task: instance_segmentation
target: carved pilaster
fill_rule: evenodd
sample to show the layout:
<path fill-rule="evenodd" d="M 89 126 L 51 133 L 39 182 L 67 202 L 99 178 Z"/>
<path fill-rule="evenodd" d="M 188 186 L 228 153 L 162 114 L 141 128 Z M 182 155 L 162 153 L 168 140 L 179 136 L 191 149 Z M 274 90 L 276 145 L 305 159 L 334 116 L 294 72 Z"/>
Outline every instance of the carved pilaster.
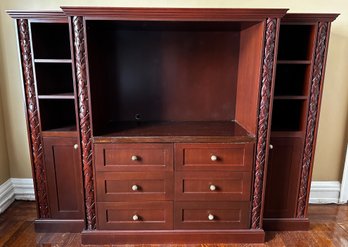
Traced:
<path fill-rule="evenodd" d="M 39 218 L 49 218 L 50 214 L 48 205 L 47 190 L 46 171 L 44 165 L 42 138 L 39 117 L 36 92 L 34 83 L 32 58 L 31 51 L 29 31 L 28 24 L 28 20 L 24 19 L 19 19 L 17 22 L 21 56 L 22 70 L 24 85 L 26 105 L 26 111 L 28 122 L 28 127 L 32 157 L 33 172 L 35 177 L 36 199 L 38 204 Z"/>
<path fill-rule="evenodd" d="M 82 160 L 84 181 L 85 199 L 85 204 L 87 224 L 87 230 L 93 230 L 96 226 L 96 217 L 95 206 L 93 174 L 92 159 L 91 121 L 90 117 L 89 102 L 87 83 L 86 60 L 84 28 L 83 17 L 73 17 L 74 42 L 75 54 L 75 67 L 77 83 L 79 118 L 81 144 Z"/>
<path fill-rule="evenodd" d="M 320 22 L 318 28 L 317 41 L 315 49 L 315 53 L 313 69 L 311 82 L 310 89 L 310 96 L 307 120 L 305 142 L 303 154 L 300 187 L 298 198 L 297 211 L 297 217 L 301 218 L 305 216 L 305 211 L 308 198 L 309 174 L 312 163 L 314 136 L 315 138 L 315 131 L 317 124 L 317 117 L 319 109 L 319 98 L 320 96 L 323 68 L 325 60 L 327 37 L 328 27 L 328 23 Z"/>
<path fill-rule="evenodd" d="M 264 174 L 267 138 L 268 134 L 269 114 L 269 110 L 271 95 L 271 86 L 273 74 L 273 69 L 275 49 L 275 43 L 277 20 L 269 18 L 266 21 L 266 31 L 262 70 L 262 75 L 260 97 L 259 108 L 258 125 L 256 149 L 256 155 L 254 179 L 254 187 L 252 203 L 252 219 L 251 226 L 254 230 L 260 228 L 260 220 Z"/>

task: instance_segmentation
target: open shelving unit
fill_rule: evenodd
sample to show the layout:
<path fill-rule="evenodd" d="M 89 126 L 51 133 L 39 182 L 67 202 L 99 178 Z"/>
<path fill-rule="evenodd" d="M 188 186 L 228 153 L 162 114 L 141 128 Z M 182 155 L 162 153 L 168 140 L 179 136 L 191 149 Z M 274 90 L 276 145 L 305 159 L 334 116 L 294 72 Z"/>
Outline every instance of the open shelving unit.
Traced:
<path fill-rule="evenodd" d="M 51 132 L 59 136 L 62 132 L 67 132 L 76 131 L 76 118 L 75 109 L 72 64 L 69 37 L 69 26 L 67 22 L 58 23 L 44 22 L 31 22 L 31 32 L 35 79 L 36 81 L 42 132 Z"/>

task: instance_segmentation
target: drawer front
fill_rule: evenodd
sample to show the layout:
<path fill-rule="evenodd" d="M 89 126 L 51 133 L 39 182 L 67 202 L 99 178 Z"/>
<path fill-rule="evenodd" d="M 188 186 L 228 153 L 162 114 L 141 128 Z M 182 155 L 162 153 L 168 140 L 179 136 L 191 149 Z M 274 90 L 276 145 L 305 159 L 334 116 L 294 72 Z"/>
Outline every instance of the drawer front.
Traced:
<path fill-rule="evenodd" d="M 173 200 L 173 172 L 102 172 L 97 172 L 97 201 L 125 201 L 154 200 Z"/>
<path fill-rule="evenodd" d="M 244 143 L 240 144 L 175 144 L 175 148 L 176 170 L 221 170 L 244 171 L 251 171 L 252 164 L 253 160 L 254 144 L 252 143 Z"/>
<path fill-rule="evenodd" d="M 228 201 L 232 200 L 239 201 L 250 201 L 251 179 L 251 172 L 177 172 L 175 179 L 175 199 L 182 201 L 190 201 L 195 200 L 202 201 L 207 200 Z"/>
<path fill-rule="evenodd" d="M 193 202 L 176 202 L 174 210 L 174 228 L 177 229 L 249 229 L 250 207 L 250 202 L 199 202 L 201 203 Z"/>
<path fill-rule="evenodd" d="M 169 171 L 173 170 L 173 144 L 95 144 L 95 162 L 97 171 L 147 171 L 152 170 L 165 171 Z"/>
<path fill-rule="evenodd" d="M 134 203 L 126 202 L 114 202 L 112 203 L 98 203 L 97 208 L 98 212 L 97 217 L 98 225 L 98 229 L 103 230 L 148 230 L 173 229 L 173 202 L 132 202 Z"/>

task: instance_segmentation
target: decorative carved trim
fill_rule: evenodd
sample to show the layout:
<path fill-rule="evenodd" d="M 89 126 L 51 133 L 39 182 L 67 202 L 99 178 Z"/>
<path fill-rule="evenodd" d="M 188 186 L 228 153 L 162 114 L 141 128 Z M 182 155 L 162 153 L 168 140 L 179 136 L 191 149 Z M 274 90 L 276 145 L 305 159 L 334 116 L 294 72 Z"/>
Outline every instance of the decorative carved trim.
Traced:
<path fill-rule="evenodd" d="M 96 227 L 96 215 L 95 206 L 93 173 L 92 160 L 92 154 L 91 125 L 89 105 L 89 100 L 87 83 L 86 60 L 84 26 L 83 17 L 74 16 L 73 19 L 74 40 L 75 54 L 75 60 L 78 96 L 79 118 L 81 143 L 82 159 L 84 181 L 85 197 L 85 202 L 87 225 L 87 230 L 94 230 Z"/>
<path fill-rule="evenodd" d="M 39 215 L 40 218 L 49 218 L 50 214 L 48 204 L 47 190 L 46 171 L 44 165 L 42 138 L 39 117 L 36 93 L 35 84 L 34 86 L 33 68 L 28 23 L 28 19 L 19 19 L 17 22 L 19 36 L 23 78 L 24 84 L 26 107 L 29 129 L 30 143 L 32 154 L 33 171 L 35 178 L 35 184 Z"/>
<path fill-rule="evenodd" d="M 275 47 L 275 39 L 276 35 L 277 19 L 273 18 L 268 18 L 266 21 L 266 27 L 265 44 L 262 71 L 262 75 L 260 97 L 259 107 L 258 126 L 257 139 L 254 184 L 252 207 L 252 219 L 251 226 L 254 230 L 260 228 L 261 219 L 260 221 L 262 195 L 264 176 L 264 172 L 266 153 L 266 146 L 268 133 L 269 115 L 269 109 L 271 97 L 271 85 L 272 81 Z"/>
<path fill-rule="evenodd" d="M 305 142 L 302 163 L 301 179 L 300 184 L 300 188 L 298 197 L 297 212 L 297 217 L 300 218 L 305 216 L 305 211 L 307 203 L 308 195 L 309 177 L 310 169 L 312 164 L 313 146 L 315 134 L 315 130 L 317 125 L 317 117 L 319 109 L 319 101 L 321 86 L 324 62 L 325 61 L 326 45 L 327 41 L 328 23 L 326 22 L 319 22 L 318 30 L 313 69 L 310 92 L 310 98 L 307 119 Z"/>

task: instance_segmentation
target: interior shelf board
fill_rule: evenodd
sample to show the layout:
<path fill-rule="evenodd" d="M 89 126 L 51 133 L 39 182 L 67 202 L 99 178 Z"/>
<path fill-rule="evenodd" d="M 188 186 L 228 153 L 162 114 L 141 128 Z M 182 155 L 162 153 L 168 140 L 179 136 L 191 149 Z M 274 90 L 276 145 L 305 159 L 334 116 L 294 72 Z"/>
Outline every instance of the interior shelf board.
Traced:
<path fill-rule="evenodd" d="M 72 63 L 72 59 L 34 59 L 34 62 L 37 63 Z"/>
<path fill-rule="evenodd" d="M 311 64 L 311 60 L 279 60 L 278 59 L 277 64 Z"/>
<path fill-rule="evenodd" d="M 308 96 L 294 95 L 285 95 L 287 96 L 283 95 L 285 96 L 274 96 L 274 99 L 277 100 L 307 100 L 308 98 Z"/>
<path fill-rule="evenodd" d="M 77 132 L 76 125 L 68 125 L 70 126 L 66 126 L 59 128 L 51 129 L 42 131 L 42 136 L 47 137 L 73 137 L 77 136 Z"/>
<path fill-rule="evenodd" d="M 215 142 L 219 142 L 223 141 L 226 142 L 235 141 L 246 142 L 255 141 L 255 136 L 252 135 L 237 123 L 233 121 L 191 121 L 187 122 L 145 122 L 141 123 L 133 122 L 121 122 L 115 123 L 108 127 L 105 134 L 93 137 L 95 142 L 102 142 L 125 141 L 123 142 L 140 141 L 149 142 L 153 141 L 164 142 L 196 142 L 200 141 Z"/>
<path fill-rule="evenodd" d="M 60 94 L 52 94 L 42 95 L 38 95 L 38 98 L 41 99 L 74 99 L 74 94 L 72 93 L 62 93 Z"/>

